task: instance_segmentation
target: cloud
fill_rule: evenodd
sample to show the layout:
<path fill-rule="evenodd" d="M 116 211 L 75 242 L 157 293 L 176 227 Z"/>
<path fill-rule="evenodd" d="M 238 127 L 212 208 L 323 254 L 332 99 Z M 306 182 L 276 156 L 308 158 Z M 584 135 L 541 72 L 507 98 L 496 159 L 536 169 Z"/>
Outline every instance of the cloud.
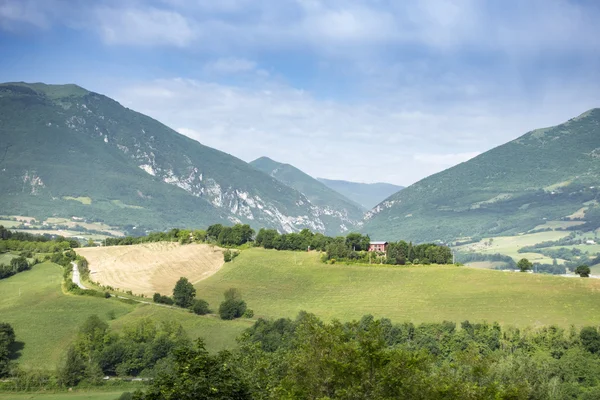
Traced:
<path fill-rule="evenodd" d="M 414 154 L 413 159 L 416 161 L 421 163 L 432 164 L 436 166 L 447 168 L 469 160 L 479 155 L 481 152 L 467 152 L 465 153 L 445 153 L 440 154 L 432 153 L 418 153 Z"/>
<path fill-rule="evenodd" d="M 157 45 L 170 45 L 178 47 L 184 47 L 191 43 L 195 36 L 194 32 L 189 21 L 178 12 L 159 9 L 151 7 L 136 7 L 120 8 L 98 7 L 94 13 L 98 23 L 96 27 L 104 41 L 109 44 L 152 46 Z"/>
<path fill-rule="evenodd" d="M 489 104 L 477 98 L 462 100 L 451 106 L 439 107 L 436 103 L 426 104 L 433 94 L 417 86 L 405 94 L 412 102 L 400 97 L 392 101 L 388 98 L 355 103 L 320 99 L 308 92 L 273 81 L 245 87 L 181 78 L 155 80 L 132 85 L 124 84 L 107 93 L 129 107 L 149 115 L 208 146 L 227 152 L 247 161 L 266 155 L 274 159 L 292 164 L 314 176 L 370 182 L 382 180 L 405 185 L 475 156 L 480 153 L 517 137 L 531 129 L 562 122 L 584 110 L 590 97 L 582 92 L 547 94 L 547 103 L 532 108 L 527 99 L 515 99 L 506 106 L 501 99 Z"/>
<path fill-rule="evenodd" d="M 224 74 L 234 74 L 247 72 L 251 72 L 256 70 L 257 66 L 256 62 L 249 60 L 241 58 L 221 58 L 214 61 L 207 63 L 204 68 L 205 72 L 209 73 Z"/>

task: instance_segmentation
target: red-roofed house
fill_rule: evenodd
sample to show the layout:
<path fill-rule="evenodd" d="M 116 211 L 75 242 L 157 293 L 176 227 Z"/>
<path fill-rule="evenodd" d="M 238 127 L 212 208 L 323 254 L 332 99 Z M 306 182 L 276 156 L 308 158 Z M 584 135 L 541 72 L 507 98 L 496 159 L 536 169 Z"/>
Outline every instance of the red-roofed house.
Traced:
<path fill-rule="evenodd" d="M 388 242 L 386 241 L 372 241 L 370 243 L 368 251 L 386 252 L 388 244 Z"/>

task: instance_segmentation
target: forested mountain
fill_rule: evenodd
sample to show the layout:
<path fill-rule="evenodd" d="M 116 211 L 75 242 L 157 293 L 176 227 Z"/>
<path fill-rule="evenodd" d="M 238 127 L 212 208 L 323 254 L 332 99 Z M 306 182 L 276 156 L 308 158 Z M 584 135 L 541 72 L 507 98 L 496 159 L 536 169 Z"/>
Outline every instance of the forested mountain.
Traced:
<path fill-rule="evenodd" d="M 367 214 L 363 231 L 376 238 L 390 240 L 401 238 L 417 241 L 436 240 L 449 240 L 460 237 L 489 236 L 524 232 L 551 220 L 568 219 L 579 219 L 587 222 L 577 229 L 593 229 L 600 226 L 599 188 L 600 182 L 600 109 L 593 109 L 558 126 L 532 131 L 515 140 L 484 153 L 473 159 L 437 174 L 430 176 L 391 196 Z"/>
<path fill-rule="evenodd" d="M 359 205 L 353 202 L 302 171 L 291 165 L 278 162 L 266 157 L 262 157 L 251 162 L 250 164 L 259 170 L 269 175 L 306 196 L 312 204 L 321 207 L 324 213 L 323 219 L 329 224 L 340 226 L 342 231 L 349 230 L 361 223 L 365 210 Z"/>
<path fill-rule="evenodd" d="M 404 187 L 386 183 L 371 183 L 373 184 L 352 182 L 341 180 L 331 180 L 323 178 L 317 178 L 317 180 L 349 199 L 359 204 L 366 209 L 370 210 L 388 197 L 404 188 Z"/>
<path fill-rule="evenodd" d="M 170 227 L 201 227 L 212 223 L 245 222 L 257 227 L 270 227 L 286 232 L 308 228 L 314 231 L 338 233 L 339 223 L 330 224 L 329 209 L 314 205 L 303 195 L 235 157 L 208 147 L 180 134 L 151 118 L 126 108 L 109 98 L 74 85 L 59 85 L 8 83 L 0 86 L 0 214 L 28 215 L 43 218 L 51 216 L 76 216 L 120 226 L 132 225 L 161 230 Z"/>

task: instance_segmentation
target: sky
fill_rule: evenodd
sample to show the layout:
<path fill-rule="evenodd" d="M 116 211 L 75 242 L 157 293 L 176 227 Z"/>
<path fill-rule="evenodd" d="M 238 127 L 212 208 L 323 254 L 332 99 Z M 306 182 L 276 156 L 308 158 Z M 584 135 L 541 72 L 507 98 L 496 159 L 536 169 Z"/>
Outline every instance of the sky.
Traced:
<path fill-rule="evenodd" d="M 433 0 L 427 1 L 345 0 L 0 0 L 0 81 L 72 83 L 113 98 L 125 106 L 148 115 L 203 144 L 226 152 L 247 161 L 263 156 L 294 165 L 312 176 L 363 182 L 385 182 L 406 185 L 464 161 L 537 128 L 555 125 L 600 105 L 600 2 L 593 0 Z"/>

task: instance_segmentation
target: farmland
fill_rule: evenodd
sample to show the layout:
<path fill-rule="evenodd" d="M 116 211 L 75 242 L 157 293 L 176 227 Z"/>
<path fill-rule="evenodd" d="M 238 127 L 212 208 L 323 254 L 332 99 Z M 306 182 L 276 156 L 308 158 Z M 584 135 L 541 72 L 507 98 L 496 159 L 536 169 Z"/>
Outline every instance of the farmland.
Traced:
<path fill-rule="evenodd" d="M 122 289 L 130 290 L 137 294 L 152 295 L 157 292 L 162 293 L 170 293 L 180 277 L 186 277 L 192 282 L 197 282 L 215 273 L 223 264 L 223 254 L 220 248 L 203 244 L 192 244 L 183 246 L 178 243 L 162 242 L 127 246 L 99 247 L 77 249 L 77 253 L 87 258 L 90 264 L 91 276 L 92 280 L 100 284 Z"/>
<path fill-rule="evenodd" d="M 91 315 L 95 314 L 108 322 L 117 329 L 143 318 L 148 317 L 158 320 L 173 320 L 182 324 L 191 338 L 205 337 L 208 350 L 216 351 L 233 346 L 237 335 L 252 322 L 247 320 L 224 321 L 212 316 L 200 317 L 185 310 L 165 308 L 153 305 L 135 304 L 128 304 L 115 299 L 104 299 L 64 294 L 61 289 L 62 275 L 62 268 L 56 264 L 44 263 L 34 266 L 32 270 L 20 273 L 7 279 L 0 280 L 0 309 L 1 321 L 10 323 L 15 330 L 18 342 L 24 343 L 24 347 L 20 350 L 18 359 L 19 365 L 26 369 L 41 369 L 52 370 L 57 366 L 67 347 L 75 337 L 77 331 L 82 323 Z"/>
<path fill-rule="evenodd" d="M 556 324 L 561 326 L 578 325 L 598 325 L 600 312 L 600 281 L 595 279 L 580 279 L 450 266 L 425 266 L 405 267 L 391 266 L 327 265 L 320 262 L 318 253 L 281 252 L 254 248 L 245 251 L 231 263 L 226 264 L 218 273 L 196 285 L 198 296 L 207 299 L 210 304 L 218 304 L 225 289 L 232 287 L 240 289 L 244 298 L 258 317 L 293 317 L 301 310 L 312 312 L 326 320 L 334 318 L 345 320 L 357 319 L 366 314 L 389 318 L 394 321 L 437 322 L 444 320 L 496 321 L 505 325 L 524 326 Z"/>

